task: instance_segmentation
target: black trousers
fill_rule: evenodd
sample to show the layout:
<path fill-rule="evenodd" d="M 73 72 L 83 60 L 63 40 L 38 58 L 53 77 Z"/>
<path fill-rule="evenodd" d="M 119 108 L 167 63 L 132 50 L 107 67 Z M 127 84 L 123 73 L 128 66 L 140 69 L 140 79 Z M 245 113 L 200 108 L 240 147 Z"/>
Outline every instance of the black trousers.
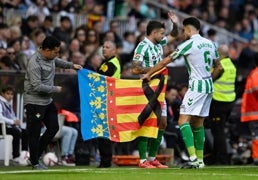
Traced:
<path fill-rule="evenodd" d="M 113 149 L 112 147 L 112 143 L 109 139 L 105 138 L 97 138 L 99 151 L 100 155 L 100 166 L 106 167 L 110 167 L 111 166 L 112 158 L 112 153 Z"/>
<path fill-rule="evenodd" d="M 57 109 L 54 103 L 53 102 L 48 105 L 42 106 L 40 105 L 28 104 L 25 106 L 27 118 L 27 127 L 29 138 L 30 159 L 32 165 L 35 165 L 39 163 L 39 158 L 42 154 L 57 132 L 59 128 L 58 122 Z M 45 125 L 47 129 L 46 130 L 42 136 L 40 136 L 41 130 L 41 128 L 43 124 Z"/>
<path fill-rule="evenodd" d="M 221 164 L 229 164 L 229 157 L 227 149 L 227 143 L 226 139 L 227 137 L 225 133 L 225 124 L 229 117 L 234 105 L 234 102 L 223 102 L 212 100 L 210 110 L 209 121 L 210 119 L 211 131 L 214 139 L 213 146 L 213 159 L 214 163 Z"/>
<path fill-rule="evenodd" d="M 12 151 L 13 158 L 16 158 L 20 156 L 20 143 L 22 146 L 22 150 L 27 151 L 28 149 L 28 135 L 27 130 L 19 128 L 15 126 L 11 127 L 6 127 L 6 131 L 8 135 L 9 134 L 13 136 L 13 140 L 12 144 L 13 152 Z"/>

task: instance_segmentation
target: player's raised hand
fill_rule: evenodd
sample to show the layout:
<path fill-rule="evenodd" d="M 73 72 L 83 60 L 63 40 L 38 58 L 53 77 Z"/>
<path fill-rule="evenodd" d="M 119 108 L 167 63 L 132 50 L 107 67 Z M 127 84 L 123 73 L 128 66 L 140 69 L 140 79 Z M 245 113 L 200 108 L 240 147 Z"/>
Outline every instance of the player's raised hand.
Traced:
<path fill-rule="evenodd" d="M 178 18 L 173 11 L 169 11 L 168 14 L 168 16 L 172 22 L 172 23 L 176 23 L 177 25 L 178 21 Z"/>

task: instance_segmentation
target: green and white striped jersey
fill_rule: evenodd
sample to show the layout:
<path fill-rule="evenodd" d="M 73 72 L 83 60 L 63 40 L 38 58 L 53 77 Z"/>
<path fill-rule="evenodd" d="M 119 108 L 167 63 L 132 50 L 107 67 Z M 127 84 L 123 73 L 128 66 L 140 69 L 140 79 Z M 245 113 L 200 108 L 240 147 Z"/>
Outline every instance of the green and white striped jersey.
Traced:
<path fill-rule="evenodd" d="M 133 60 L 136 61 L 141 61 L 143 67 L 152 67 L 156 64 L 163 59 L 163 50 L 162 46 L 166 45 L 167 43 L 167 39 L 165 36 L 160 43 L 156 44 L 152 43 L 149 39 L 145 37 L 137 46 L 134 52 L 134 55 Z"/>
<path fill-rule="evenodd" d="M 189 89 L 196 92 L 203 93 L 209 93 L 213 92 L 213 84 L 211 74 L 211 70 L 213 63 L 214 60 L 218 59 L 218 54 L 215 45 L 209 40 L 200 36 L 199 34 L 195 35 L 194 35 L 188 40 L 179 45 L 175 52 L 172 55 L 173 59 L 176 59 L 182 56 L 184 57 L 186 66 L 189 74 Z"/>

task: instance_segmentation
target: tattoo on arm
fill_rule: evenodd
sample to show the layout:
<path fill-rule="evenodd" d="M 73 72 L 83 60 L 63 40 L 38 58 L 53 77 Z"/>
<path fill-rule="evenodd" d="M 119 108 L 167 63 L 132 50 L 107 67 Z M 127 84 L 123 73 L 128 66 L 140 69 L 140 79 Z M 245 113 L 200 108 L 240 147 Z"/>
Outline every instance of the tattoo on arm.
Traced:
<path fill-rule="evenodd" d="M 148 72 L 149 68 L 146 68 L 142 67 L 142 62 L 138 61 L 133 61 L 132 64 L 132 70 L 133 74 L 144 74 Z"/>
<path fill-rule="evenodd" d="M 176 37 L 177 37 L 179 33 L 178 26 L 176 23 L 173 23 L 173 28 L 170 34 L 171 36 Z"/>

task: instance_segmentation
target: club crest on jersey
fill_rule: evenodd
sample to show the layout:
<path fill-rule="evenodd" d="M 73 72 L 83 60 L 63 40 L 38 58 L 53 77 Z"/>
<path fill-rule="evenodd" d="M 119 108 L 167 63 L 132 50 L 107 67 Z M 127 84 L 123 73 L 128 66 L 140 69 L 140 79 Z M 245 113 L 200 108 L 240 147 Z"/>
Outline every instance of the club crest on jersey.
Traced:
<path fill-rule="evenodd" d="M 141 55 L 139 54 L 135 54 L 133 59 L 138 60 L 140 59 Z"/>

